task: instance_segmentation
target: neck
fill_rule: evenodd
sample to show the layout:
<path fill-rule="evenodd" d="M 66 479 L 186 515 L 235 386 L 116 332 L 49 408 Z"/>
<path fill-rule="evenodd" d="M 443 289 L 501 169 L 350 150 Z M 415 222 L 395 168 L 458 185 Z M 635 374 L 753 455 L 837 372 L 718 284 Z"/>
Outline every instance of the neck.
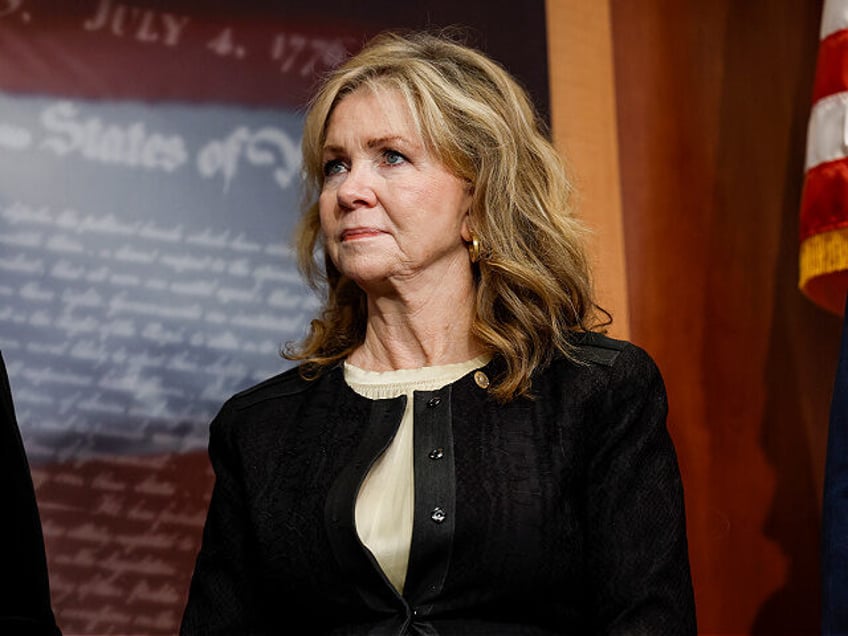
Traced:
<path fill-rule="evenodd" d="M 469 360 L 485 352 L 485 347 L 470 334 L 475 312 L 475 290 L 470 271 L 467 276 L 454 276 L 443 278 L 438 283 L 421 286 L 407 286 L 401 291 L 395 288 L 389 293 L 368 293 L 368 319 L 364 343 L 350 355 L 350 363 L 361 368 L 374 371 L 383 371 L 449 364 Z"/>

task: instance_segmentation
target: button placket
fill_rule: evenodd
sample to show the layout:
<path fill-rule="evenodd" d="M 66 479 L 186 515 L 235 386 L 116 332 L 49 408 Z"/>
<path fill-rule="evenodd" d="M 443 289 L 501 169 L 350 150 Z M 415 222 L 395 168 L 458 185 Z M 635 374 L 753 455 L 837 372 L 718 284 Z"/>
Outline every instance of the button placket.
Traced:
<path fill-rule="evenodd" d="M 413 534 L 415 538 L 408 570 L 407 590 L 411 601 L 420 607 L 434 599 L 442 588 L 450 560 L 451 546 L 455 522 L 455 476 L 452 450 L 453 444 L 451 413 L 451 387 L 449 386 L 419 397 L 415 413 L 416 418 L 414 430 L 416 519 Z M 434 554 L 439 555 L 434 561 Z"/>
<path fill-rule="evenodd" d="M 444 522 L 446 518 L 446 514 L 444 510 L 441 506 L 435 506 L 431 512 L 430 517 L 433 522 L 437 524 L 440 524 Z M 435 448 L 428 453 L 428 457 L 432 460 L 442 459 L 444 455 L 444 452 L 442 448 Z M 435 395 L 428 400 L 426 404 L 429 409 L 436 409 L 441 403 L 441 396 Z"/>

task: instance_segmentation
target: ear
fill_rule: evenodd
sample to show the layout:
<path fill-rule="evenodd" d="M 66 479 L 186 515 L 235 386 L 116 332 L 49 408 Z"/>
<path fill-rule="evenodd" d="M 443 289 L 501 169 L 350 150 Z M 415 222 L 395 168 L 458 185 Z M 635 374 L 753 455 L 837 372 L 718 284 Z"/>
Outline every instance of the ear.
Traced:
<path fill-rule="evenodd" d="M 470 210 L 464 214 L 462 219 L 461 226 L 461 237 L 465 243 L 470 243 L 472 239 L 472 234 L 470 214 Z"/>

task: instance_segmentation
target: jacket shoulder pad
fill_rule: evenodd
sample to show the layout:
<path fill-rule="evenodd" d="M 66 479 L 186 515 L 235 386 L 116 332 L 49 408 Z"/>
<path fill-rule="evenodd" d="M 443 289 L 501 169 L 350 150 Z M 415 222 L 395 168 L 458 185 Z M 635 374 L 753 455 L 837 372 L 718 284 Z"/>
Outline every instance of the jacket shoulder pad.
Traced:
<path fill-rule="evenodd" d="M 233 396 L 229 401 L 230 406 L 236 410 L 245 409 L 264 401 L 293 395 L 303 392 L 310 386 L 311 382 L 302 378 L 299 373 L 299 367 L 294 367 L 288 370 L 240 392 Z"/>
<path fill-rule="evenodd" d="M 575 347 L 575 353 L 578 360 L 588 363 L 598 364 L 604 366 L 613 366 L 620 353 L 628 346 L 628 342 L 607 337 L 603 334 L 595 332 L 581 332 L 575 334 L 572 341 Z"/>

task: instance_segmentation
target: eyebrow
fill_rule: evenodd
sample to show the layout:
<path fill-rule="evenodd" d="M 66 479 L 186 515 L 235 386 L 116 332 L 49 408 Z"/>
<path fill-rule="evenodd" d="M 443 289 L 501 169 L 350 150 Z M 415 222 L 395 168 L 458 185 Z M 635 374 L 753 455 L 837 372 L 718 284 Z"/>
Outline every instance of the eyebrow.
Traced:
<path fill-rule="evenodd" d="M 366 146 L 370 149 L 387 145 L 399 141 L 406 142 L 405 138 L 399 135 L 391 135 L 369 140 Z"/>
<path fill-rule="evenodd" d="M 389 135 L 368 140 L 365 146 L 369 149 L 377 148 L 399 142 L 407 144 L 411 143 L 404 137 L 400 135 Z M 340 154 L 345 152 L 345 149 L 340 146 L 330 144 L 328 145 L 324 145 L 323 152 L 328 153 Z"/>

